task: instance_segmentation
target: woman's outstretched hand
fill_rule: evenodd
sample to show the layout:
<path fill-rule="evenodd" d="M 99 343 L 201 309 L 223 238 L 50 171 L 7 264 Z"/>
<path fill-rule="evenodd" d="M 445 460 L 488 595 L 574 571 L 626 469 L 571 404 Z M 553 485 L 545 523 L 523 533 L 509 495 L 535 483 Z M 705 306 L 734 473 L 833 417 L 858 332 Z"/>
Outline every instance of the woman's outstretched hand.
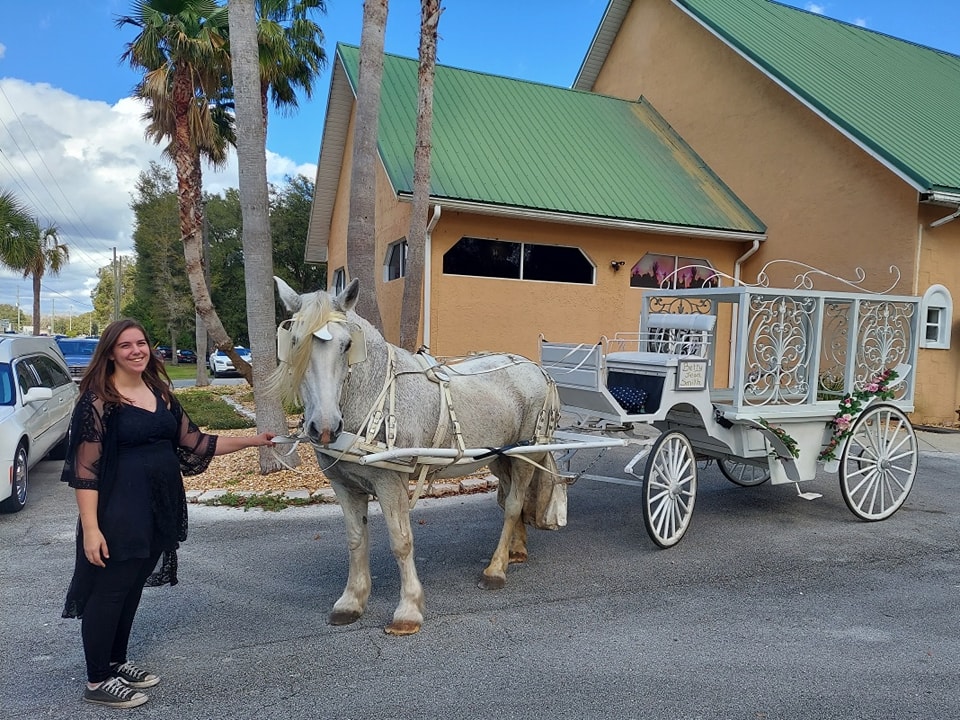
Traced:
<path fill-rule="evenodd" d="M 265 432 L 251 438 L 251 446 L 257 447 L 264 446 L 274 446 L 273 438 L 277 435 L 271 432 Z"/>

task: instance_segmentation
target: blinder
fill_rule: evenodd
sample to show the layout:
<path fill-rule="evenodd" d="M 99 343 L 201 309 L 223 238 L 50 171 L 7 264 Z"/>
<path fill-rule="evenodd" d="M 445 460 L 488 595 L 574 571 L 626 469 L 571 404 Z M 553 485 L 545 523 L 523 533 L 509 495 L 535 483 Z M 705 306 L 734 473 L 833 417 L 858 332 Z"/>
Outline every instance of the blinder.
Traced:
<path fill-rule="evenodd" d="M 296 341 L 292 328 L 293 320 L 289 319 L 279 324 L 277 332 L 277 354 L 279 362 L 289 362 L 293 347 Z M 347 364 L 352 365 L 364 361 L 367 356 L 366 340 L 361 328 L 354 323 L 349 323 L 349 329 L 351 340 L 351 345 L 347 355 Z M 330 341 L 333 337 L 328 328 L 328 322 L 313 332 L 313 336 L 322 341 Z"/>

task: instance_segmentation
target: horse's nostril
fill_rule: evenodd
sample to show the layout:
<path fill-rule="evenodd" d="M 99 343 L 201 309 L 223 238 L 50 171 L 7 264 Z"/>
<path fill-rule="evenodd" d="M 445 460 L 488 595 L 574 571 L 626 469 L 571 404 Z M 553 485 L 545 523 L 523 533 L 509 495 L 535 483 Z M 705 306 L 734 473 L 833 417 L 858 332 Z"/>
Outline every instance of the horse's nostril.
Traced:
<path fill-rule="evenodd" d="M 308 436 L 314 438 L 318 437 L 320 433 L 318 428 L 315 423 L 311 421 L 306 428 Z"/>

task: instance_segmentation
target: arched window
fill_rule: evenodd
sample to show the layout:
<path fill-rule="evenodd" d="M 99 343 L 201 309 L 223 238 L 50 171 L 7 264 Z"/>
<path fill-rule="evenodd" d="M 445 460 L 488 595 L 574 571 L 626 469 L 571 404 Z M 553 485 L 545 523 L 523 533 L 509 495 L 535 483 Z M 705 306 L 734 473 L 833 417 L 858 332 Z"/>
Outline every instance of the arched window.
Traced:
<path fill-rule="evenodd" d="M 925 293 L 921 302 L 920 329 L 920 347 L 935 349 L 949 349 L 951 341 L 952 317 L 952 299 L 949 290 L 941 285 L 932 285 Z"/>
<path fill-rule="evenodd" d="M 407 249 L 407 240 L 403 238 L 392 243 L 387 247 L 386 256 L 386 260 L 384 266 L 384 283 L 401 278 L 405 276 Z"/>
<path fill-rule="evenodd" d="M 336 295 L 340 294 L 346 287 L 346 276 L 344 267 L 340 267 L 334 271 L 332 293 Z"/>

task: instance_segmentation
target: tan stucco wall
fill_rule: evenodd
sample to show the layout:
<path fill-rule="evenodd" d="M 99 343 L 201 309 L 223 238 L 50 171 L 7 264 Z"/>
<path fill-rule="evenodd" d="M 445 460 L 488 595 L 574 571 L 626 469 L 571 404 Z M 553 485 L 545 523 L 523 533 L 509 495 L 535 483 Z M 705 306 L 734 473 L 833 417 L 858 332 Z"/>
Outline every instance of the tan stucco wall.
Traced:
<path fill-rule="evenodd" d="M 644 95 L 705 161 L 768 226 L 768 241 L 745 266 L 744 278 L 749 280 L 768 260 L 790 258 L 850 279 L 860 267 L 866 273 L 865 289 L 886 290 L 895 278 L 889 271 L 891 264 L 899 268 L 902 279 L 893 292 L 922 295 L 932 283 L 960 289 L 960 228 L 952 224 L 931 230 L 928 222 L 948 214 L 950 209 L 919 206 L 917 190 L 814 113 L 668 0 L 634 0 L 593 90 L 631 100 Z M 918 362 L 915 422 L 949 422 L 957 420 L 959 359 L 957 350 L 921 350 Z M 790 285 L 795 271 L 785 267 L 771 273 L 772 282 Z M 818 279 L 818 288 L 847 289 Z"/>
<path fill-rule="evenodd" d="M 643 95 L 768 227 L 768 242 L 745 266 L 745 279 L 773 258 L 792 258 L 845 277 L 852 277 L 857 266 L 863 268 L 873 289 L 888 287 L 888 265 L 897 264 L 906 279 L 914 274 L 917 194 L 913 189 L 823 121 L 668 0 L 635 0 L 596 82 L 594 91 L 633 100 Z"/>
<path fill-rule="evenodd" d="M 916 382 L 918 402 L 912 418 L 915 423 L 954 422 L 958 420 L 957 410 L 960 406 L 960 386 L 960 317 L 954 308 L 951 349 L 922 349 L 919 354 Z M 918 271 L 914 280 L 917 294 L 922 295 L 930 286 L 941 285 L 950 290 L 955 305 L 957 301 L 960 280 L 960 220 L 955 220 L 936 228 L 929 227 L 931 223 L 951 214 L 951 208 L 921 206 L 918 223 L 919 251 Z"/>
<path fill-rule="evenodd" d="M 382 282 L 384 261 L 389 243 L 405 238 L 409 227 L 410 205 L 397 201 L 382 165 L 378 163 L 376 177 L 376 223 L 377 231 L 375 257 L 379 259 L 376 275 L 379 280 L 376 290 L 386 339 L 394 343 L 399 342 L 399 324 L 403 287 L 402 281 L 386 283 Z M 328 287 L 332 288 L 334 271 L 340 268 L 346 268 L 348 282 L 352 277 L 347 263 L 346 242 L 349 219 L 349 191 L 352 166 L 352 142 L 355 114 L 355 107 L 348 128 L 349 142 L 345 143 L 344 156 L 332 215 L 330 237 L 328 245 Z M 369 288 L 361 288 L 360 292 L 370 292 Z"/>

